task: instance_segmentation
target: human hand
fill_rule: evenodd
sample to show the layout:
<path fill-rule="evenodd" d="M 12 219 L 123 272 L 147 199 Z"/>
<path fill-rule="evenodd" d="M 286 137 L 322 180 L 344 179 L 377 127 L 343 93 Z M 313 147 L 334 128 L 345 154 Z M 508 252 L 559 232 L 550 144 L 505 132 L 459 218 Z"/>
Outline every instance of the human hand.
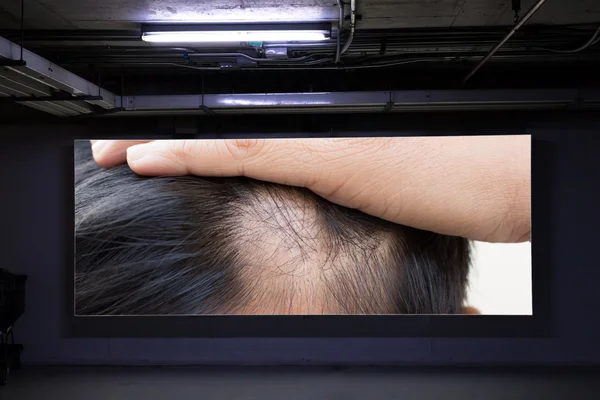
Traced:
<path fill-rule="evenodd" d="M 530 239 L 530 136 L 469 136 L 458 137 L 275 139 L 120 141 L 93 141 L 94 158 L 101 166 L 109 168 L 127 161 L 132 170 L 141 175 L 243 176 L 288 185 L 305 187 L 332 202 L 401 224 L 435 232 L 488 242 L 522 242 Z"/>

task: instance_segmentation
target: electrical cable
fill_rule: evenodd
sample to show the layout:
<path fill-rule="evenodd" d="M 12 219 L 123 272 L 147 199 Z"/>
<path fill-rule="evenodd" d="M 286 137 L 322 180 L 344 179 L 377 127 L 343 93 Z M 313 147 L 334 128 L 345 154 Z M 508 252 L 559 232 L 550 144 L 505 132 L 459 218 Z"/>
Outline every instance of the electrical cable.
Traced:
<path fill-rule="evenodd" d="M 339 14 L 338 29 L 336 41 L 336 49 L 335 64 L 339 63 L 341 54 L 340 50 L 341 42 L 341 32 L 343 24 L 343 14 L 344 12 L 342 0 L 337 0 L 337 2 L 339 9 Z"/>
<path fill-rule="evenodd" d="M 145 65 L 162 65 L 175 66 L 189 69 L 207 71 L 220 71 L 223 69 L 219 67 L 198 67 L 191 65 L 182 64 L 174 63 L 167 63 L 151 62 L 149 63 L 142 63 Z M 277 68 L 241 68 L 241 70 L 262 70 L 266 69 L 270 70 L 293 69 L 314 69 L 312 68 L 290 68 L 281 67 Z M 307 65 L 313 65 L 317 63 L 317 61 L 326 62 L 334 60 L 331 58 L 326 58 L 328 59 L 317 60 L 307 63 Z"/>
<path fill-rule="evenodd" d="M 255 62 L 269 61 L 269 59 L 263 58 L 259 58 L 250 56 L 244 53 L 237 52 L 229 53 L 221 53 L 218 52 L 214 53 L 188 53 L 188 57 L 216 57 L 214 58 L 223 57 L 241 57 L 249 60 Z M 308 58 L 308 56 L 304 56 L 306 57 L 301 57 L 297 59 L 291 59 L 288 61 L 301 61 L 304 59 Z"/>
<path fill-rule="evenodd" d="M 309 70 L 340 70 L 363 69 L 382 68 L 403 65 L 417 63 L 421 62 L 436 61 L 440 61 L 432 58 L 430 59 L 416 59 L 399 61 L 395 62 L 375 64 L 359 65 L 350 65 L 323 67 L 303 68 L 293 67 L 285 68 L 287 67 L 276 68 L 279 70 L 302 70 L 300 69 Z M 257 68 L 257 70 L 276 70 L 273 68 Z"/>
<path fill-rule="evenodd" d="M 340 55 L 342 55 L 347 51 L 351 44 L 353 40 L 355 32 L 356 18 L 356 0 L 351 0 L 351 11 L 350 20 L 351 22 L 350 35 L 340 53 Z"/>
<path fill-rule="evenodd" d="M 242 57 L 251 61 L 263 64 L 278 65 L 284 65 L 298 63 L 303 62 L 320 55 L 318 54 L 309 54 L 301 57 L 293 58 L 285 60 L 281 60 L 261 58 L 252 57 L 245 54 L 235 52 L 237 53 L 192 53 L 187 55 L 191 58 L 198 57 Z M 332 61 L 334 58 L 328 57 L 315 60 L 305 63 L 306 65 L 310 65 L 317 61 L 317 63 L 326 61 L 320 61 L 323 60 Z"/>
<path fill-rule="evenodd" d="M 577 53 L 582 51 L 599 42 L 600 40 L 600 27 L 599 25 L 595 32 L 589 40 L 585 43 L 577 48 L 568 50 L 562 50 L 546 48 L 539 48 L 539 49 L 551 52 L 558 53 Z"/>
<path fill-rule="evenodd" d="M 241 68 L 241 70 L 248 71 L 270 71 L 277 70 L 281 71 L 286 70 L 339 70 L 362 69 L 380 68 L 396 66 L 422 62 L 440 61 L 439 59 L 433 58 L 427 58 L 423 59 L 411 59 L 394 62 L 386 63 L 362 65 L 343 65 L 335 66 L 313 67 L 308 67 L 308 68 L 299 66 L 289 67 L 280 67 L 276 68 L 269 66 L 270 67 L 247 68 Z M 198 70 L 220 70 L 220 67 L 197 67 L 188 65 L 172 63 L 155 63 L 158 64 L 172 65 Z M 329 59 L 330 62 L 333 59 Z"/>
<path fill-rule="evenodd" d="M 219 67 L 196 67 L 188 65 L 175 63 L 145 63 L 145 65 L 164 65 L 175 66 L 190 69 L 207 71 L 208 70 L 215 71 L 219 71 L 222 69 Z"/>

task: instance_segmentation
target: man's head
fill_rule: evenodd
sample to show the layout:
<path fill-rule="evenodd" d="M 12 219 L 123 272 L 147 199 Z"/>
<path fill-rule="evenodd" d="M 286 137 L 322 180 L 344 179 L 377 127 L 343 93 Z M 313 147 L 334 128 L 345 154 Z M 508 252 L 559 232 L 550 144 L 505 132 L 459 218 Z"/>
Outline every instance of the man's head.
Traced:
<path fill-rule="evenodd" d="M 75 191 L 76 276 L 76 310 L 78 315 L 206 314 L 453 314 L 462 312 L 469 266 L 469 244 L 467 240 L 418 230 L 394 224 L 333 204 L 304 189 L 240 178 L 159 177 L 149 178 L 137 176 L 126 166 L 105 170 L 97 166 L 92 158 L 89 142 L 76 142 Z"/>

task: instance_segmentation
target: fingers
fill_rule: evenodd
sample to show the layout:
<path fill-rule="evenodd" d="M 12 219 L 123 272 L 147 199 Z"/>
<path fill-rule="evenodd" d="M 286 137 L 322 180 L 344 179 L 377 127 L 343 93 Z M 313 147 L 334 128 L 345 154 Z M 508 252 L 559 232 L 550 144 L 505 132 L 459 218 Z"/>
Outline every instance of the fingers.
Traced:
<path fill-rule="evenodd" d="M 128 147 L 138 144 L 149 142 L 149 140 L 91 140 L 93 155 L 96 162 L 101 166 L 105 168 L 110 168 L 126 162 L 126 151 Z"/>
<path fill-rule="evenodd" d="M 467 306 L 463 308 L 463 314 L 468 315 L 480 315 L 481 313 L 477 308 L 469 306 Z"/>
<path fill-rule="evenodd" d="M 112 166 L 122 162 L 126 158 L 129 165 L 137 174 L 150 176 L 160 175 L 241 176 L 282 184 L 305 187 L 332 202 L 401 224 L 444 234 L 466 237 L 475 240 L 506 242 L 516 241 L 529 231 L 530 161 L 527 138 L 474 136 L 476 137 L 300 139 L 175 140 L 110 142 L 101 146 L 94 142 L 94 156 L 102 166 Z"/>
<path fill-rule="evenodd" d="M 130 147 L 127 152 L 127 160 L 131 168 L 140 175 L 182 175 L 191 174 L 205 176 L 244 176 L 288 185 L 308 187 L 317 180 L 317 177 L 326 166 L 327 159 L 333 160 L 338 152 L 333 148 L 331 140 L 317 139 L 285 139 L 275 140 L 253 139 L 237 139 L 235 140 L 162 140 Z"/>

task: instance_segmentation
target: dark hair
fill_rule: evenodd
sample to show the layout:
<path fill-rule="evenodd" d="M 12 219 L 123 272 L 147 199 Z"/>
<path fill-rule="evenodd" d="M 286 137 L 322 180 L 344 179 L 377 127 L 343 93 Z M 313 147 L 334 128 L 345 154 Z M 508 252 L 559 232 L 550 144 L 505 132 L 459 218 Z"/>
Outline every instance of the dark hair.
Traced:
<path fill-rule="evenodd" d="M 251 313 L 305 313 L 302 303 L 315 301 L 319 306 L 310 306 L 310 313 L 345 314 L 452 314 L 461 313 L 465 296 L 470 259 L 469 242 L 465 239 L 423 231 L 391 223 L 329 202 L 305 189 L 257 181 L 248 178 L 142 177 L 135 174 L 126 165 L 104 170 L 93 161 L 89 141 L 75 141 L 75 221 L 76 253 L 75 302 L 77 315 L 220 314 Z"/>

